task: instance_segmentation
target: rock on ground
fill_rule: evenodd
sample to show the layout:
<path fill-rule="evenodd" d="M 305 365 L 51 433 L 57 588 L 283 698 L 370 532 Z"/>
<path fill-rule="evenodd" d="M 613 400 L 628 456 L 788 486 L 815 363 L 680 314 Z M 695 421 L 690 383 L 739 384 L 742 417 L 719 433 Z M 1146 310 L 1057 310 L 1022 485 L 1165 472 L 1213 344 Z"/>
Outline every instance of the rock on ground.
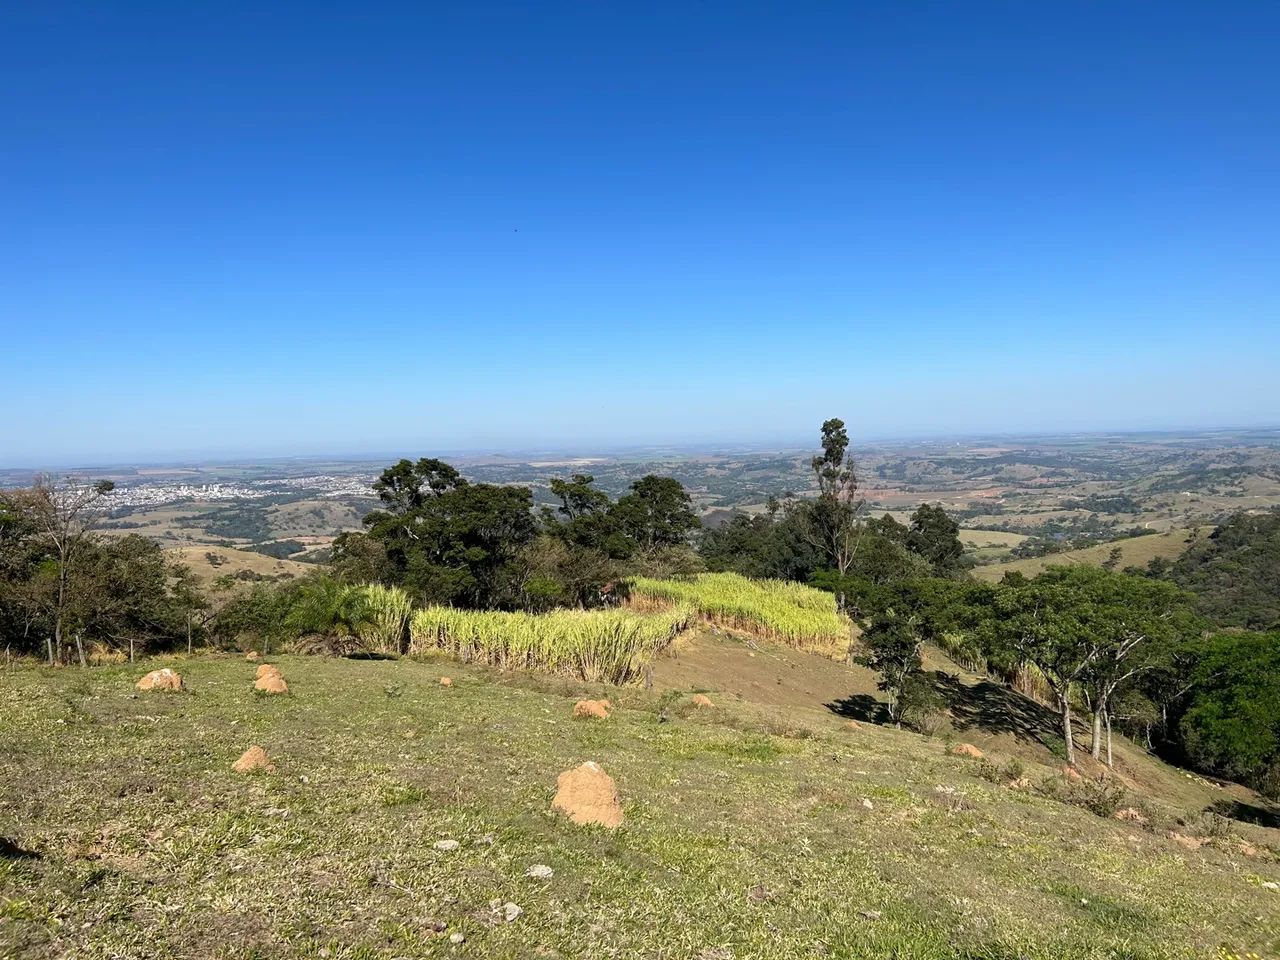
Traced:
<path fill-rule="evenodd" d="M 614 780 L 594 761 L 589 761 L 573 769 L 562 772 L 558 777 L 557 790 L 552 805 L 552 809 L 565 813 L 573 823 L 580 825 L 598 824 L 613 829 L 623 822 L 623 814 Z"/>
<path fill-rule="evenodd" d="M 245 656 L 246 661 L 258 661 L 260 658 L 260 654 L 256 651 L 251 650 L 246 653 Z"/>
<path fill-rule="evenodd" d="M 258 666 L 256 670 L 256 677 L 259 678 L 270 675 L 282 676 L 282 673 L 278 665 L 265 663 Z"/>
<path fill-rule="evenodd" d="M 695 707 L 702 708 L 714 708 L 714 703 L 705 694 L 695 694 L 692 698 L 692 703 Z"/>
<path fill-rule="evenodd" d="M 273 772 L 275 768 L 264 749 L 257 745 L 253 745 L 232 765 L 232 769 L 238 773 L 245 774 L 256 771 Z"/>
<path fill-rule="evenodd" d="M 164 690 L 177 691 L 182 689 L 183 683 L 180 674 L 169 668 L 163 668 L 148 673 L 136 683 L 136 689 L 144 691 L 155 690 Z"/>
<path fill-rule="evenodd" d="M 975 759 L 980 759 L 984 757 L 984 753 L 980 749 L 973 745 L 968 743 L 961 743 L 952 748 L 951 753 L 956 756 L 967 757 Z"/>
<path fill-rule="evenodd" d="M 254 690 L 269 694 L 288 694 L 288 686 L 283 677 L 278 673 L 269 673 L 259 677 L 254 684 Z"/>
<path fill-rule="evenodd" d="M 439 678 L 439 685 L 443 687 L 451 687 L 453 684 L 453 680 L 447 676 Z"/>
<path fill-rule="evenodd" d="M 583 699 L 574 704 L 573 713 L 574 718 L 586 718 L 607 719 L 610 715 L 611 705 L 608 700 L 599 700 Z"/>

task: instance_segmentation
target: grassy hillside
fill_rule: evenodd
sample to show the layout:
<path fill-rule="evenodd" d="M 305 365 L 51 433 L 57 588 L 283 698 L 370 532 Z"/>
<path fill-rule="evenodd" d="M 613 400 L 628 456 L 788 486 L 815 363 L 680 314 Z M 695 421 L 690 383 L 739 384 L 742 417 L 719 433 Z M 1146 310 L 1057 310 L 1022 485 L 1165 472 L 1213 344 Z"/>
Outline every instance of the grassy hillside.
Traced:
<path fill-rule="evenodd" d="M 1178 529 L 1165 533 L 1140 536 L 1041 557 L 1009 561 L 976 567 L 973 571 L 975 578 L 991 581 L 999 580 L 1006 572 L 1017 571 L 1031 578 L 1051 565 L 1086 564 L 1100 566 L 1110 558 L 1113 548 L 1121 551 L 1116 570 L 1131 566 L 1143 567 L 1157 557 L 1175 561 L 1197 540 L 1196 530 Z"/>
<path fill-rule="evenodd" d="M 202 544 L 172 548 L 168 552 L 173 559 L 188 566 L 197 577 L 207 585 L 217 578 L 226 575 L 235 576 L 243 571 L 262 577 L 285 579 L 292 577 L 302 577 L 317 570 L 317 566 L 286 559 L 278 559 L 252 551 Z"/>
<path fill-rule="evenodd" d="M 1220 949 L 1280 950 L 1280 866 L 1265 846 L 1277 833 L 1252 827 L 1250 848 L 1218 825 L 1207 842 L 1165 836 L 1166 826 L 1109 820 L 1046 796 L 982 778 L 996 767 L 948 755 L 944 741 L 771 705 L 738 701 L 704 677 L 716 708 L 694 710 L 685 692 L 603 687 L 434 662 L 283 658 L 290 696 L 264 699 L 252 694 L 253 666 L 236 657 L 174 660 L 189 689 L 179 694 L 135 694 L 136 669 L 14 670 L 0 687 L 0 870 L 0 957 L 323 957 L 339 960 L 403 957 L 932 958 L 1156 958 L 1226 956 Z M 558 772 L 595 759 L 616 779 L 627 821 L 616 832 L 576 827 L 548 811 Z M 605 693 L 616 709 L 607 721 L 573 721 L 572 702 L 585 691 Z M 270 753 L 276 772 L 240 776 L 229 765 L 255 742 Z M 550 866 L 550 879 L 528 876 L 533 865 Z"/>

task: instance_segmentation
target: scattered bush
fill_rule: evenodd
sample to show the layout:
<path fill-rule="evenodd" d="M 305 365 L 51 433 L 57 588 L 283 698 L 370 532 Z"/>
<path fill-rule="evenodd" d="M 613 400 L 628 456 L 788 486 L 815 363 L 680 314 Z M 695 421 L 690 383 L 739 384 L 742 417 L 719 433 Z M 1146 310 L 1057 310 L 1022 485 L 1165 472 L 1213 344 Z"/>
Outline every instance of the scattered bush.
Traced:
<path fill-rule="evenodd" d="M 1066 802 L 1090 811 L 1099 817 L 1110 818 L 1125 804 L 1127 797 L 1126 791 L 1122 784 L 1112 778 L 1091 779 L 1086 778 L 1069 783 L 1061 799 Z"/>

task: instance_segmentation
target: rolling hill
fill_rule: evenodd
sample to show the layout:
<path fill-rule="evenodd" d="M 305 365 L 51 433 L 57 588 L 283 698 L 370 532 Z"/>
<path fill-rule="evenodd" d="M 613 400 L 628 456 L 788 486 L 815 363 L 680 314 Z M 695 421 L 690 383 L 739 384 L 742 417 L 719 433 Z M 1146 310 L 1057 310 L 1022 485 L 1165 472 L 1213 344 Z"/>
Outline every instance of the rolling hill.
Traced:
<path fill-rule="evenodd" d="M 1188 550 L 1190 546 L 1207 533 L 1209 528 L 1175 529 L 1166 533 L 1147 535 L 1107 542 L 1084 548 L 1033 558 L 1013 560 L 975 567 L 972 572 L 977 579 L 997 582 L 1005 573 L 1017 571 L 1031 578 L 1049 566 L 1080 564 L 1100 566 L 1109 561 L 1113 550 L 1120 551 L 1116 570 L 1131 566 L 1144 567 L 1154 558 L 1175 560 Z"/>

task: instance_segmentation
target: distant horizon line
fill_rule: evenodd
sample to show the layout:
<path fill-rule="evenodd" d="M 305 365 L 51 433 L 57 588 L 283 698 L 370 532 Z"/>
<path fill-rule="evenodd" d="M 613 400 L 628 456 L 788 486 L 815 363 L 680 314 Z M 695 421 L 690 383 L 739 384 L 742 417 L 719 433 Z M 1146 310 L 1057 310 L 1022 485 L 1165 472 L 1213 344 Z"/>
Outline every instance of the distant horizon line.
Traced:
<path fill-rule="evenodd" d="M 385 450 L 314 452 L 294 454 L 212 454 L 205 457 L 177 455 L 152 459 L 96 458 L 39 464 L 0 464 L 0 471 L 34 473 L 86 469 L 180 467 L 324 461 L 347 463 L 390 461 L 420 456 L 477 458 L 494 457 L 529 463 L 533 459 L 589 459 L 596 456 L 618 458 L 620 454 L 668 451 L 684 453 L 725 453 L 767 451 L 786 453 L 817 449 L 816 440 L 787 439 L 654 442 L 575 447 L 559 446 L 514 446 L 440 447 L 431 452 L 414 456 Z M 1186 428 L 1142 428 L 1065 430 L 1038 432 L 1012 431 L 935 434 L 930 433 L 871 435 L 860 438 L 862 446 L 997 441 L 1042 441 L 1056 439 L 1166 437 L 1203 437 L 1217 434 L 1280 433 L 1280 424 Z M 856 450 L 860 444 L 856 441 L 850 445 Z"/>

